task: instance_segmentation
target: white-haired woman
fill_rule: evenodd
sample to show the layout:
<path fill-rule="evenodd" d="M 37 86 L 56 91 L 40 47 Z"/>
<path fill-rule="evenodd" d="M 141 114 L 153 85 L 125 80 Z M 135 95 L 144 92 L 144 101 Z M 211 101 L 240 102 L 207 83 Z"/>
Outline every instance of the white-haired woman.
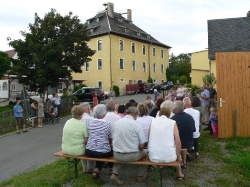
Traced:
<path fill-rule="evenodd" d="M 174 117 L 173 108 L 174 103 L 170 100 L 168 100 L 164 101 L 160 106 L 160 109 L 164 107 L 169 108 L 170 112 L 170 119 L 173 115 Z M 159 110 L 156 116 L 157 117 L 159 117 Z"/>
<path fill-rule="evenodd" d="M 107 158 L 113 156 L 113 151 L 110 145 L 111 145 L 112 141 L 111 136 L 111 124 L 103 119 L 105 116 L 107 112 L 106 110 L 106 106 L 103 104 L 98 104 L 98 105 L 94 107 L 94 114 L 95 118 L 89 122 L 88 127 L 89 138 L 88 141 L 86 148 L 86 155 L 90 157 L 97 158 Z M 99 171 L 101 171 L 104 162 L 102 162 L 96 161 L 96 163 L 93 174 L 93 178 L 99 178 Z M 113 163 L 109 163 L 110 170 L 110 173 L 112 173 Z"/>

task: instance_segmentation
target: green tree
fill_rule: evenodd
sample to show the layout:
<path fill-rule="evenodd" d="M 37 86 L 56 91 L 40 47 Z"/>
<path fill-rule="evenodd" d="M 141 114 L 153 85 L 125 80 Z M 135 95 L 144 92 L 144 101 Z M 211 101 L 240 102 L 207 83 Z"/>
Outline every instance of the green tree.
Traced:
<path fill-rule="evenodd" d="M 149 76 L 147 82 L 149 83 L 153 83 L 153 79 Z"/>
<path fill-rule="evenodd" d="M 8 55 L 8 54 L 2 51 L 0 51 L 0 78 L 3 77 L 4 74 L 8 72 L 7 71 L 11 69 L 11 59 Z"/>
<path fill-rule="evenodd" d="M 170 56 L 170 72 L 172 77 L 174 78 L 183 76 L 183 75 L 187 77 L 187 82 L 190 82 L 191 80 L 190 76 L 191 68 L 191 58 L 188 54 L 182 53 L 177 56 L 174 56 L 173 53 Z M 177 81 L 175 80 L 171 80 L 175 82 Z"/>
<path fill-rule="evenodd" d="M 184 75 L 183 74 L 180 78 L 180 83 L 181 83 L 185 84 L 187 81 L 187 77 Z"/>
<path fill-rule="evenodd" d="M 211 84 L 214 86 L 216 83 L 216 79 L 213 73 L 209 74 L 207 74 L 204 76 L 202 78 L 204 85 L 208 87 L 210 83 Z"/>
<path fill-rule="evenodd" d="M 71 12 L 68 15 L 62 16 L 54 9 L 50 9 L 52 10 L 46 14 L 42 20 L 35 12 L 35 19 L 33 24 L 28 24 L 29 32 L 22 31 L 20 32 L 24 39 L 14 40 L 8 37 L 9 45 L 15 49 L 18 54 L 18 59 L 13 61 L 13 70 L 17 75 L 21 83 L 37 85 L 40 90 L 44 91 L 47 86 L 57 86 L 59 82 L 59 78 L 70 77 L 72 72 L 82 73 L 81 67 L 87 61 L 91 61 L 90 57 L 96 52 L 88 47 L 86 43 L 90 38 L 86 31 L 86 26 L 80 22 L 80 19 Z M 26 75 L 26 78 L 22 78 L 22 75 Z"/>
<path fill-rule="evenodd" d="M 172 80 L 171 79 L 171 71 L 169 67 L 167 68 L 166 69 L 166 80 L 169 81 L 174 81 Z"/>

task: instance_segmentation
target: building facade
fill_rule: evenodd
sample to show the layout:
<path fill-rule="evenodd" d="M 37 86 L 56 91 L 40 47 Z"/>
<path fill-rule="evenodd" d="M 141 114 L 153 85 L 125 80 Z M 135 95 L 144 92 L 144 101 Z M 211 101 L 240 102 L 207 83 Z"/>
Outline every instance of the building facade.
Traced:
<path fill-rule="evenodd" d="M 129 8 L 127 11 L 127 19 L 122 16 L 122 14 L 114 12 L 114 6 L 112 3 L 108 3 L 106 9 L 100 12 L 92 18 L 88 19 L 86 23 L 88 32 L 90 33 L 91 39 L 88 44 L 91 49 L 97 51 L 92 57 L 92 61 L 86 62 L 82 68 L 82 73 L 73 73 L 72 75 L 73 79 L 87 80 L 84 83 L 88 86 L 95 86 L 100 87 L 105 91 L 109 91 L 112 86 L 115 85 L 119 87 L 121 94 L 126 94 L 125 85 L 127 84 L 136 83 L 139 79 L 146 83 L 149 76 L 152 78 L 154 82 L 159 84 L 166 81 L 166 68 L 168 67 L 169 59 L 169 51 L 170 47 L 158 41 L 135 25 L 132 23 L 132 12 Z"/>

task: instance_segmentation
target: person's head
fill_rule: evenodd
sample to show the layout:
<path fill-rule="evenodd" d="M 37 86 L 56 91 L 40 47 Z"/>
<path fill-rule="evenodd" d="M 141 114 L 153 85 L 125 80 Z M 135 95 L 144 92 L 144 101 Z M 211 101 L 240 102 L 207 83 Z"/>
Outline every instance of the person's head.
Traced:
<path fill-rule="evenodd" d="M 139 113 L 139 110 L 135 107 L 131 106 L 133 107 L 129 107 L 126 111 L 126 114 L 129 115 L 131 115 L 134 119 L 135 120 L 136 120 Z"/>
<path fill-rule="evenodd" d="M 147 105 L 143 103 L 139 103 L 137 107 L 139 111 L 139 115 L 140 117 L 148 115 L 148 109 Z"/>
<path fill-rule="evenodd" d="M 202 84 L 200 88 L 202 92 L 204 90 L 207 89 L 205 88 L 207 87 L 203 84 L 203 86 Z"/>
<path fill-rule="evenodd" d="M 47 97 L 46 102 L 50 102 L 50 98 L 49 100 Z"/>
<path fill-rule="evenodd" d="M 183 84 L 179 84 L 179 87 L 182 88 L 183 86 Z"/>
<path fill-rule="evenodd" d="M 157 89 L 154 89 L 154 93 L 158 92 L 157 91 Z"/>
<path fill-rule="evenodd" d="M 106 107 L 104 104 L 99 104 L 94 107 L 94 111 L 93 112 L 95 117 L 99 119 L 103 119 L 105 116 L 107 112 Z"/>
<path fill-rule="evenodd" d="M 216 108 L 212 107 L 210 108 L 210 112 L 212 115 L 216 114 L 217 111 Z"/>
<path fill-rule="evenodd" d="M 159 112 L 159 116 L 165 115 L 168 119 L 170 117 L 170 113 L 171 113 L 170 109 L 166 107 L 162 107 Z"/>
<path fill-rule="evenodd" d="M 74 105 L 71 110 L 72 118 L 74 118 L 80 120 L 83 114 L 84 110 L 81 106 L 77 105 Z"/>
<path fill-rule="evenodd" d="M 115 110 L 115 102 L 112 100 L 108 101 L 106 104 L 106 108 L 108 112 L 114 112 Z"/>
<path fill-rule="evenodd" d="M 87 102 L 82 102 L 84 103 L 80 103 L 79 106 L 80 106 L 84 109 L 84 113 L 86 113 L 90 114 L 91 110 L 91 107 L 89 103 Z"/>
<path fill-rule="evenodd" d="M 36 101 L 37 100 L 31 99 L 31 104 L 34 104 Z"/>
<path fill-rule="evenodd" d="M 175 114 L 182 113 L 184 109 L 183 104 L 184 103 L 180 100 L 178 100 L 174 102 L 173 110 Z"/>
<path fill-rule="evenodd" d="M 129 102 L 125 104 L 126 109 L 127 109 L 133 105 L 131 104 L 133 103 Z"/>
<path fill-rule="evenodd" d="M 20 100 L 16 100 L 16 105 L 19 105 L 20 104 Z"/>
<path fill-rule="evenodd" d="M 175 93 L 172 93 L 171 96 L 171 100 L 174 101 L 176 96 L 175 97 Z"/>
<path fill-rule="evenodd" d="M 40 103 L 43 103 L 43 99 L 41 97 L 39 100 Z"/>
<path fill-rule="evenodd" d="M 183 100 L 184 109 L 185 108 L 191 108 L 191 101 L 189 97 L 185 97 Z"/>
<path fill-rule="evenodd" d="M 110 91 L 113 91 L 113 88 L 111 86 Z"/>
<path fill-rule="evenodd" d="M 131 104 L 133 105 L 131 106 L 137 107 L 138 105 L 138 103 L 136 102 Z"/>
<path fill-rule="evenodd" d="M 193 107 L 200 107 L 201 106 L 201 102 L 199 97 L 195 96 L 194 97 L 193 96 L 191 100 L 192 106 Z"/>
<path fill-rule="evenodd" d="M 146 99 L 148 100 L 151 100 L 151 97 L 149 96 L 148 95 Z"/>
<path fill-rule="evenodd" d="M 172 87 L 169 91 L 171 94 L 173 92 L 173 88 Z"/>
<path fill-rule="evenodd" d="M 158 98 L 155 104 L 157 108 L 160 108 L 160 105 L 164 102 L 163 98 Z"/>
<path fill-rule="evenodd" d="M 126 109 L 125 105 L 119 105 L 118 108 L 118 113 L 123 114 L 125 114 L 126 110 Z"/>
<path fill-rule="evenodd" d="M 164 99 L 165 101 L 168 100 L 168 96 L 166 95 Z"/>
<path fill-rule="evenodd" d="M 173 102 L 169 100 L 167 100 L 163 102 L 160 106 L 161 109 L 164 108 L 164 107 L 169 109 L 171 113 L 173 110 Z"/>
<path fill-rule="evenodd" d="M 211 84 L 209 84 L 209 88 L 212 89 L 213 87 L 213 85 Z"/>
<path fill-rule="evenodd" d="M 137 102 L 133 99 L 129 100 L 130 103 L 135 103 Z"/>
<path fill-rule="evenodd" d="M 58 97 L 58 93 L 55 93 L 55 97 Z"/>

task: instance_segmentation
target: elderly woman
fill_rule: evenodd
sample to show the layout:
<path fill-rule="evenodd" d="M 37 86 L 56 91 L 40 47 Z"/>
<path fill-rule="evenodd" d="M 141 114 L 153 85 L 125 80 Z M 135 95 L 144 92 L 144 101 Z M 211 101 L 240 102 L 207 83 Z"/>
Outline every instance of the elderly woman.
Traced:
<path fill-rule="evenodd" d="M 171 109 L 170 110 L 170 119 L 173 115 L 174 117 L 173 108 L 174 103 L 172 101 L 168 100 L 164 101 L 160 106 L 160 109 L 164 107 Z M 157 117 L 159 117 L 159 110 L 156 116 Z"/>
<path fill-rule="evenodd" d="M 149 158 L 151 162 L 160 163 L 166 163 L 173 162 L 177 160 L 181 160 L 180 155 L 181 147 L 181 143 L 177 126 L 175 121 L 171 119 L 169 119 L 170 113 L 170 109 L 165 107 L 164 107 L 160 109 L 159 117 L 153 119 L 149 129 L 149 140 L 148 144 Z M 181 166 L 180 165 L 176 167 L 178 180 L 182 180 L 184 177 L 181 170 Z"/>
<path fill-rule="evenodd" d="M 112 143 L 111 134 L 111 124 L 103 119 L 105 116 L 107 112 L 106 110 L 106 106 L 103 104 L 98 104 L 94 109 L 94 114 L 95 118 L 89 122 L 88 127 L 89 138 L 88 141 L 86 148 L 86 155 L 90 157 L 99 158 L 107 158 L 113 156 L 113 151 L 110 145 Z M 96 161 L 96 164 L 94 169 L 93 178 L 99 178 L 99 171 L 101 171 L 104 162 L 102 162 Z M 113 163 L 109 163 L 110 170 L 110 173 L 112 173 Z"/>
<path fill-rule="evenodd" d="M 152 116 L 148 116 L 148 108 L 146 104 L 140 103 L 139 103 L 137 107 L 139 111 L 139 116 L 136 121 L 142 126 L 145 136 L 148 142 L 148 130 L 150 125 L 153 118 Z"/>
<path fill-rule="evenodd" d="M 155 104 L 155 108 L 151 111 L 150 116 L 155 117 L 156 117 L 157 113 L 160 109 L 160 105 L 164 102 L 163 98 L 159 98 L 159 100 L 158 98 Z"/>
<path fill-rule="evenodd" d="M 62 150 L 65 154 L 77 156 L 80 155 L 84 155 L 85 151 L 85 144 L 88 140 L 88 133 L 86 124 L 81 121 L 81 120 L 84 110 L 81 106 L 77 105 L 73 106 L 71 110 L 72 118 L 66 121 L 66 122 L 63 129 L 62 146 Z"/>

